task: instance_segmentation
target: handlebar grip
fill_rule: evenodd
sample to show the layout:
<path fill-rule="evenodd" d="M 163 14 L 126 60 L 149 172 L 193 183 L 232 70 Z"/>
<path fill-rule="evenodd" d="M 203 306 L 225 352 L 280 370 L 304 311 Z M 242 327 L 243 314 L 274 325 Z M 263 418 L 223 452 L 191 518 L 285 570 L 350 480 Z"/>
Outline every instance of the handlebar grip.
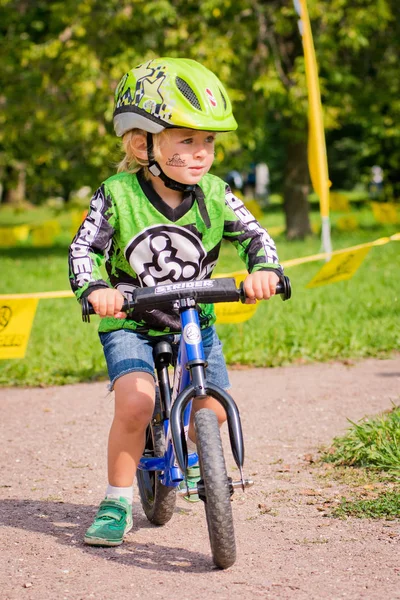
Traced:
<path fill-rule="evenodd" d="M 283 275 L 280 280 L 276 286 L 276 295 L 280 295 L 283 301 L 287 300 L 291 298 L 291 284 L 289 278 Z M 246 296 L 244 290 L 244 282 L 240 282 L 240 299 L 243 304 L 246 300 Z"/>
<path fill-rule="evenodd" d="M 86 297 L 81 300 L 82 316 L 82 321 L 89 323 L 90 321 L 90 315 L 94 315 L 96 313 L 93 307 Z M 134 307 L 134 303 L 129 301 L 130 300 L 125 300 L 121 308 L 121 312 L 127 312 L 131 311 Z"/>
<path fill-rule="evenodd" d="M 276 289 L 276 294 L 277 294 L 281 295 L 281 299 L 284 301 L 290 299 L 291 297 L 291 284 L 288 276 L 283 275 L 281 278 L 280 282 L 277 284 Z"/>
<path fill-rule="evenodd" d="M 94 314 L 94 310 L 92 306 L 89 302 L 87 298 L 86 297 L 82 299 L 81 300 L 82 320 L 84 322 L 90 323 L 90 314 Z"/>

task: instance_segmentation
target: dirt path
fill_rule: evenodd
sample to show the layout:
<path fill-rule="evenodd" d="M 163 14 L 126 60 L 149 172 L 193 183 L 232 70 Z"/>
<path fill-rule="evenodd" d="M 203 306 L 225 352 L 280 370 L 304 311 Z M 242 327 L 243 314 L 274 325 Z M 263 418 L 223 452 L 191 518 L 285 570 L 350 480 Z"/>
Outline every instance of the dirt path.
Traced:
<path fill-rule="evenodd" d="M 391 360 L 367 360 L 348 367 L 339 363 L 285 368 L 231 371 L 231 378 L 242 416 L 246 446 L 245 472 L 258 484 L 245 494 L 235 492 L 233 505 L 239 559 L 231 569 L 222 572 L 212 568 L 203 506 L 178 501 L 176 515 L 166 527 L 156 528 L 146 522 L 136 494 L 134 504 L 135 524 L 125 543 L 117 549 L 96 549 L 84 546 L 81 539 L 105 490 L 105 443 L 112 412 L 112 396 L 108 394 L 104 383 L 41 389 L 0 389 L 1 424 L 0 521 L 0 600 L 35 600 L 72 599 L 121 600 L 136 598 L 227 599 L 237 595 L 246 600 L 257 598 L 286 599 L 400 599 L 399 521 L 341 520 L 331 518 L 324 502 L 340 497 L 342 492 L 333 481 L 322 479 L 309 460 L 322 444 L 328 444 L 348 427 L 347 418 L 355 419 L 387 409 L 400 398 L 400 354 Z M 228 458 L 231 473 L 236 479 L 232 458 Z"/>

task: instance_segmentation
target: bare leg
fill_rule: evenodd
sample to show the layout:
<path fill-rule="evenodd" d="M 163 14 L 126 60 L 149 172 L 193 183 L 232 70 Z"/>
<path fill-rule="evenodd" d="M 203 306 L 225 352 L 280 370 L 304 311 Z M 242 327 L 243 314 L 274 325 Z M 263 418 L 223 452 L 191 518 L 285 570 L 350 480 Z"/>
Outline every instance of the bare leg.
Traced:
<path fill-rule="evenodd" d="M 222 406 L 218 401 L 211 397 L 205 397 L 207 398 L 194 400 L 193 403 L 191 415 L 191 419 L 189 427 L 189 438 L 194 442 L 196 442 L 196 436 L 194 428 L 194 413 L 201 409 L 204 408 L 212 409 L 216 414 L 218 419 L 219 427 L 221 427 L 226 420 L 226 414 L 225 410 Z"/>
<path fill-rule="evenodd" d="M 144 450 L 146 428 L 153 414 L 155 398 L 155 386 L 153 377 L 149 373 L 135 372 L 124 375 L 117 379 L 114 386 L 115 392 L 115 412 L 109 435 L 108 448 L 108 479 L 110 485 L 118 487 L 128 487 L 132 485 L 138 463 Z"/>

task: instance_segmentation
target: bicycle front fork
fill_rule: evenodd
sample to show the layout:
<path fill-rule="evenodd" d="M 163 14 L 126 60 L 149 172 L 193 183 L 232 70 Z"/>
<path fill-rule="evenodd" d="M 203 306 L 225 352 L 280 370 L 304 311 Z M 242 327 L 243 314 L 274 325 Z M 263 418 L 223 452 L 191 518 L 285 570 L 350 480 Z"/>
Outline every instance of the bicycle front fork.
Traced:
<path fill-rule="evenodd" d="M 248 487 L 253 483 L 245 480 L 243 475 L 244 449 L 243 436 L 239 412 L 236 404 L 232 397 L 224 390 L 210 383 L 206 383 L 204 389 L 205 393 L 204 395 L 212 397 L 218 401 L 226 411 L 230 442 L 235 462 L 239 469 L 241 477 L 241 482 L 232 482 L 232 487 Z M 187 458 L 188 454 L 183 422 L 183 415 L 186 407 L 189 402 L 199 396 L 198 390 L 197 391 L 193 382 L 187 388 L 182 391 L 176 399 L 171 409 L 170 418 L 170 425 L 172 438 L 177 462 L 182 472 L 185 473 L 187 468 Z"/>

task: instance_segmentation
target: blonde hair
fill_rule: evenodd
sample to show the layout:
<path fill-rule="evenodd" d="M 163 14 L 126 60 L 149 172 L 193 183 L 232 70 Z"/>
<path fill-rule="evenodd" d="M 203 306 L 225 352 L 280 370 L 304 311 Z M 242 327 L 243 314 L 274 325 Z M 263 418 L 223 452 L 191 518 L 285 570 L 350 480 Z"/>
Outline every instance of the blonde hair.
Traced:
<path fill-rule="evenodd" d="M 122 160 L 117 164 L 117 173 L 123 172 L 136 173 L 144 167 L 144 172 L 146 177 L 149 178 L 149 173 L 147 168 L 148 160 L 138 157 L 135 153 L 135 143 L 138 137 L 147 137 L 147 131 L 136 128 L 125 133 L 122 138 L 122 144 L 125 155 Z M 157 161 L 160 154 L 160 151 L 162 139 L 168 132 L 164 129 L 161 133 L 153 134 L 153 145 L 154 155 Z"/>

